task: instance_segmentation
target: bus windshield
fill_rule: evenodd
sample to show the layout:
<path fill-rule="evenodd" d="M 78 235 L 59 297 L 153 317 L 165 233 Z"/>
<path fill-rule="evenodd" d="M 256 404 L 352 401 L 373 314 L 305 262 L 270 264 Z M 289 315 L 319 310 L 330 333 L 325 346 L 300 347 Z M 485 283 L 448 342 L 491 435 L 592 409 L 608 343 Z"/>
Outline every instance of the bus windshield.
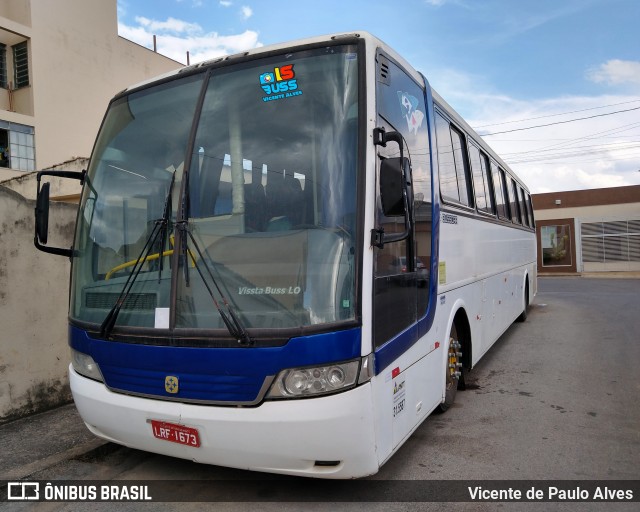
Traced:
<path fill-rule="evenodd" d="M 128 327 L 204 329 L 226 329 L 218 307 L 228 303 L 245 329 L 301 328 L 356 319 L 356 205 L 358 110 L 358 57 L 356 47 L 345 45 L 288 53 L 213 69 L 129 94 L 112 103 L 96 143 L 80 208 L 73 270 L 71 319 L 101 325 L 117 300 L 122 304 L 115 325 L 120 329 Z M 177 248 L 176 238 L 184 241 Z"/>

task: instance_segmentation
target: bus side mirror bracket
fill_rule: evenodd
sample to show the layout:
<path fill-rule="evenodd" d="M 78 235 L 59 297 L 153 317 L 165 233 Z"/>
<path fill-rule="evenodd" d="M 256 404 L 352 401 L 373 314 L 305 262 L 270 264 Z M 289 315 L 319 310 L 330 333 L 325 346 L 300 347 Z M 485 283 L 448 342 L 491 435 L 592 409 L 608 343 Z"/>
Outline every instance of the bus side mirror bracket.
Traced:
<path fill-rule="evenodd" d="M 35 247 L 41 251 L 48 253 L 65 256 L 70 258 L 74 256 L 74 252 L 72 248 L 66 248 L 50 247 L 46 246 L 48 239 L 49 212 L 50 200 L 50 182 L 42 184 L 41 181 L 42 176 L 50 176 L 73 179 L 78 179 L 83 185 L 87 171 L 78 172 L 70 171 L 41 171 L 37 173 L 37 189 L 35 213 L 35 226 L 34 243 Z"/>

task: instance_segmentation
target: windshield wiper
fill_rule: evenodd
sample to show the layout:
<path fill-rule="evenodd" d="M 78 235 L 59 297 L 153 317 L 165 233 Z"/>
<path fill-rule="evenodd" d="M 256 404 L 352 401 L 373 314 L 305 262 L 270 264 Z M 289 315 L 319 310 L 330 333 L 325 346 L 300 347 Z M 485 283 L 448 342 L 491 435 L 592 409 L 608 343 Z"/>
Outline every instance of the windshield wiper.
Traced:
<path fill-rule="evenodd" d="M 191 258 L 192 261 L 222 320 L 230 334 L 237 340 L 240 345 L 250 346 L 255 343 L 250 337 L 233 308 L 222 291 L 199 245 L 193 235 L 188 228 L 188 219 L 178 223 L 178 227 L 181 231 L 184 250 L 184 255 L 188 254 L 188 240 L 190 239 L 196 250 L 199 259 Z M 216 290 L 224 306 L 222 307 L 217 299 L 210 285 L 209 285 L 201 268 L 199 262 L 201 262 Z M 188 266 L 185 259 L 184 267 Z M 188 286 L 188 279 L 185 284 Z"/>
<path fill-rule="evenodd" d="M 141 251 L 139 256 L 134 265 L 115 303 L 103 321 L 100 327 L 100 335 L 104 338 L 108 338 L 115 324 L 120 311 L 131 291 L 140 272 L 159 236 L 161 236 L 161 245 L 159 253 L 159 281 L 161 277 L 163 262 L 163 251 L 166 240 L 171 210 L 171 197 L 175 180 L 175 172 L 174 170 L 165 202 L 163 217 L 155 221 L 154 226 Z"/>
<path fill-rule="evenodd" d="M 162 275 L 164 258 L 163 257 L 163 253 L 166 243 L 167 235 L 169 230 L 168 226 L 172 208 L 172 193 L 175 181 L 176 170 L 174 169 L 171 180 L 168 193 L 166 198 L 162 220 L 163 224 L 163 228 L 161 234 L 159 261 L 158 278 L 158 284 L 160 284 Z"/>
<path fill-rule="evenodd" d="M 184 172 L 183 194 L 181 206 L 181 218 L 176 222 L 180 235 L 180 256 L 184 269 L 185 286 L 189 287 L 189 273 L 188 269 L 189 257 L 189 238 L 197 252 L 199 258 L 219 295 L 225 308 L 221 307 L 205 277 L 196 258 L 192 257 L 191 259 L 221 318 L 231 336 L 235 338 L 241 346 L 252 346 L 254 343 L 231 305 L 222 291 L 193 234 L 189 231 L 190 201 L 190 172 Z"/>

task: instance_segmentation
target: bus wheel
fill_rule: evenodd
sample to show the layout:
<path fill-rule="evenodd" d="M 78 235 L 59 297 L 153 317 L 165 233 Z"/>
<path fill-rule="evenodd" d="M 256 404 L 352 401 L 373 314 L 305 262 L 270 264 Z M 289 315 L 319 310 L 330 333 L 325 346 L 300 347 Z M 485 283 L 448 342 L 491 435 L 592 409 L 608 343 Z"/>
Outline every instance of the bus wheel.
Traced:
<path fill-rule="evenodd" d="M 528 315 L 529 299 L 528 301 L 529 295 L 529 289 L 528 280 L 525 286 L 523 298 L 523 304 L 524 302 L 522 313 L 517 317 L 516 321 L 521 322 L 527 321 L 526 320 Z"/>
<path fill-rule="evenodd" d="M 449 338 L 447 365 L 445 369 L 446 378 L 445 385 L 445 399 L 439 406 L 439 412 L 445 412 L 450 408 L 454 401 L 458 388 L 464 389 L 464 379 L 462 365 L 462 346 L 458 337 L 456 325 L 453 324 Z"/>

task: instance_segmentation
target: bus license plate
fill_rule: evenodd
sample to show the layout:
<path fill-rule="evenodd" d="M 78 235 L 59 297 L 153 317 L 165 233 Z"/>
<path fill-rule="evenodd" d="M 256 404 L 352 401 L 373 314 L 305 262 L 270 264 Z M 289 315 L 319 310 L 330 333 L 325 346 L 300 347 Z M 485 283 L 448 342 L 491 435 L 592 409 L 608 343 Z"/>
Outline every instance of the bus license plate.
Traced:
<path fill-rule="evenodd" d="M 154 436 L 159 439 L 194 447 L 199 447 L 200 443 L 199 434 L 197 429 L 177 424 L 154 420 L 151 420 L 152 431 Z"/>

